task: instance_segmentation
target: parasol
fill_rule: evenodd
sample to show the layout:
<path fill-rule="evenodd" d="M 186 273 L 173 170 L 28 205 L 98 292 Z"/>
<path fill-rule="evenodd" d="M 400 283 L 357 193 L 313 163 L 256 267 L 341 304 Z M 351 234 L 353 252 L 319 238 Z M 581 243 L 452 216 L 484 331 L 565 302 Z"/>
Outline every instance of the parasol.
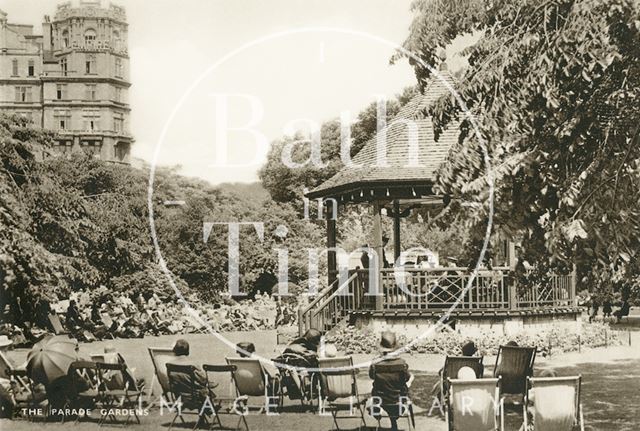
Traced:
<path fill-rule="evenodd" d="M 59 378 L 67 375 L 70 364 L 78 359 L 77 351 L 78 341 L 65 335 L 60 335 L 46 338 L 35 344 L 27 357 L 27 370 L 32 380 L 37 383 L 48 384 Z"/>

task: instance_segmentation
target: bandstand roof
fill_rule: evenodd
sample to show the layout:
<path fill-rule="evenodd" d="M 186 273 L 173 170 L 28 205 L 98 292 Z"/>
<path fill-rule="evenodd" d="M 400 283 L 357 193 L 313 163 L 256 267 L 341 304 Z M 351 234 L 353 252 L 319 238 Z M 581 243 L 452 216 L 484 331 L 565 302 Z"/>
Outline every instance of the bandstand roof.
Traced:
<path fill-rule="evenodd" d="M 434 77 L 423 93 L 416 96 L 407 103 L 396 116 L 353 157 L 352 162 L 360 167 L 345 166 L 332 177 L 305 195 L 310 198 L 336 198 L 339 203 L 371 201 L 382 199 L 417 199 L 428 196 L 433 196 L 432 188 L 437 170 L 446 158 L 451 147 L 458 139 L 458 123 L 454 122 L 440 134 L 437 142 L 434 137 L 431 117 L 426 115 L 427 110 L 436 100 L 450 91 L 440 78 Z M 377 166 L 377 140 L 381 133 L 386 133 L 386 166 Z M 412 152 L 418 156 L 411 160 L 410 155 L 410 133 L 417 133 L 417 150 Z M 440 76 L 453 86 L 453 78 L 447 70 L 440 70 Z M 406 120 L 412 120 L 415 126 L 408 126 Z"/>

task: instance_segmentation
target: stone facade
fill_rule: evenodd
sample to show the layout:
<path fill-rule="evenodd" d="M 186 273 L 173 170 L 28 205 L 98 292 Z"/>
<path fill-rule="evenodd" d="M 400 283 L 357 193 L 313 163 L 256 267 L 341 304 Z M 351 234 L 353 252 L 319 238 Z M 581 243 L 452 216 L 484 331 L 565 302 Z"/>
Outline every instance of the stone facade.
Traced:
<path fill-rule="evenodd" d="M 127 47 L 128 29 L 124 8 L 111 4 L 103 8 L 100 1 L 81 0 L 77 5 L 69 2 L 58 5 L 54 18 L 45 15 L 41 35 L 33 35 L 33 25 L 9 24 L 6 13 L 0 11 L 0 111 L 21 114 L 31 119 L 34 124 L 56 131 L 55 154 L 67 156 L 75 152 L 84 152 L 104 160 L 129 164 L 133 139 L 129 132 L 129 59 Z"/>

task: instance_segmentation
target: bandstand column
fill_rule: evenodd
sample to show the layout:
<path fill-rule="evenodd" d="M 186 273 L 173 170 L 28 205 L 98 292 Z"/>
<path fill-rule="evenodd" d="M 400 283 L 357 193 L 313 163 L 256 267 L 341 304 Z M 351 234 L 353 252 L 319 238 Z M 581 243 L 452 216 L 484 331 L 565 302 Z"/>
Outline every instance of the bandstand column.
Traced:
<path fill-rule="evenodd" d="M 373 216 L 373 247 L 376 253 L 377 265 L 377 283 L 378 288 L 375 302 L 376 304 L 376 310 L 383 310 L 383 299 L 384 287 L 382 283 L 382 270 L 384 266 L 383 255 L 383 249 L 381 211 L 381 206 L 379 202 L 375 202 L 373 208 L 374 213 Z"/>
<path fill-rule="evenodd" d="M 393 234 L 394 244 L 394 262 L 397 262 L 400 256 L 401 252 L 401 241 L 400 218 L 400 206 L 398 200 L 393 200 L 393 223 L 394 230 Z"/>
<path fill-rule="evenodd" d="M 335 253 L 337 231 L 336 226 L 336 222 L 331 211 L 329 209 L 329 205 L 325 206 L 326 212 L 325 212 L 327 223 L 326 227 L 327 231 L 327 247 L 328 251 L 327 255 L 328 263 L 328 284 L 330 285 L 337 278 L 337 264 L 336 251 Z"/>

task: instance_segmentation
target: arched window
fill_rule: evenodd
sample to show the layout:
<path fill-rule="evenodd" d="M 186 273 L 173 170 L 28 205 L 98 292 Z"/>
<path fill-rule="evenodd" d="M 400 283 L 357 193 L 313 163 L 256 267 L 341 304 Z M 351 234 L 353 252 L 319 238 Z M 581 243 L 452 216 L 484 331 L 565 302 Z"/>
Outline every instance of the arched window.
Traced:
<path fill-rule="evenodd" d="M 65 29 L 62 33 L 62 40 L 63 48 L 68 48 L 69 46 L 69 34 L 68 30 Z"/>
<path fill-rule="evenodd" d="M 85 43 L 85 47 L 89 47 L 90 48 L 94 47 L 96 38 L 96 31 L 92 29 L 87 29 L 84 34 Z"/>

